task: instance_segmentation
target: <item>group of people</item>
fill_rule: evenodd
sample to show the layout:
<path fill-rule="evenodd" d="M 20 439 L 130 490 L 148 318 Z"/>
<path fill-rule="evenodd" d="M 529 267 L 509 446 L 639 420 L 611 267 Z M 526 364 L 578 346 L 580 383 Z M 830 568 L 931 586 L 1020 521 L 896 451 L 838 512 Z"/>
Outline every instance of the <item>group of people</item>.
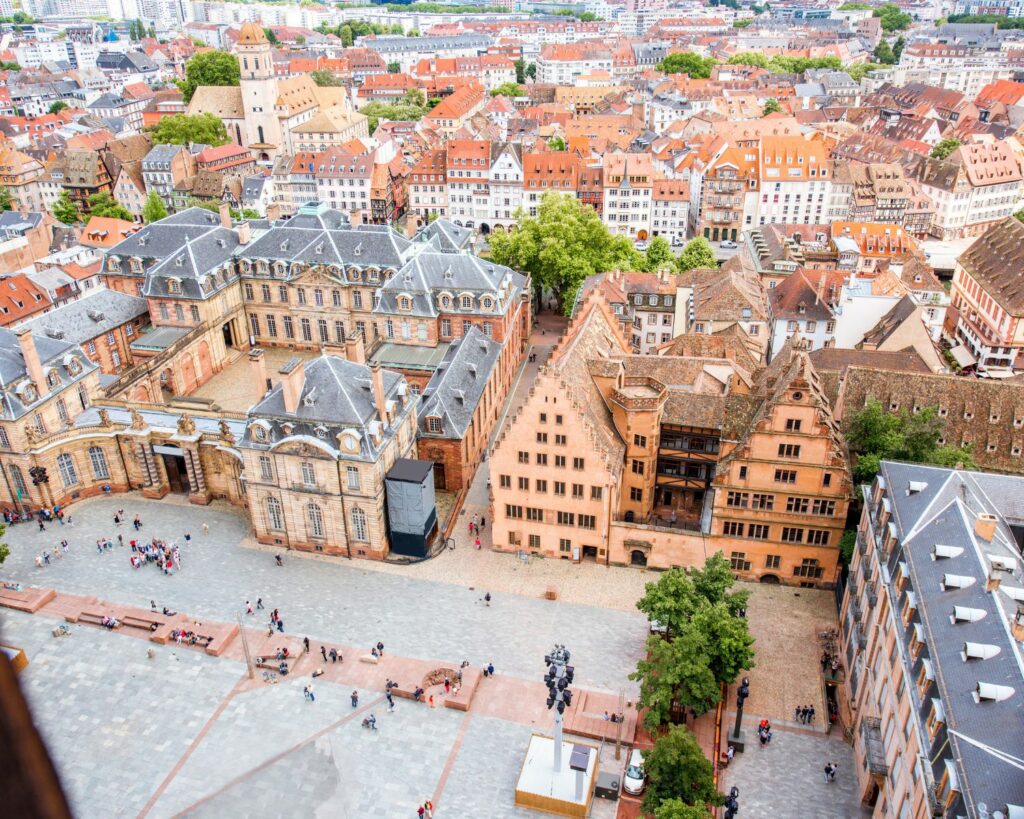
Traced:
<path fill-rule="evenodd" d="M 137 569 L 147 564 L 153 564 L 166 575 L 171 575 L 182 568 L 180 548 L 173 542 L 169 544 L 156 538 L 144 545 L 134 539 L 130 541 L 131 550 L 130 561 L 133 568 Z M 123 545 L 122 535 L 118 535 L 119 542 Z M 187 541 L 191 538 L 186 535 Z"/>
<path fill-rule="evenodd" d="M 33 514 L 26 509 L 20 512 L 7 508 L 3 509 L 3 518 L 6 525 L 10 525 L 37 520 L 41 531 L 45 531 L 45 524 L 56 520 L 62 525 L 73 525 L 72 517 L 65 514 L 59 505 L 55 505 L 51 508 L 42 508 Z"/>
<path fill-rule="evenodd" d="M 770 743 L 772 738 L 772 734 L 770 722 L 766 719 L 762 719 L 758 726 L 758 733 L 761 749 L 765 748 Z"/>
<path fill-rule="evenodd" d="M 417 816 L 421 819 L 432 819 L 433 813 L 432 814 L 433 808 L 432 802 L 428 799 L 421 805 L 417 808 Z"/>
<path fill-rule="evenodd" d="M 468 525 L 470 536 L 474 537 L 474 547 L 478 550 L 482 549 L 480 538 L 481 531 L 485 528 L 486 520 L 485 516 L 480 516 L 478 521 L 478 517 L 474 512 Z"/>
<path fill-rule="evenodd" d="M 806 706 L 797 706 L 795 709 L 795 720 L 805 724 L 809 724 L 813 723 L 815 713 L 815 709 L 813 705 Z"/>

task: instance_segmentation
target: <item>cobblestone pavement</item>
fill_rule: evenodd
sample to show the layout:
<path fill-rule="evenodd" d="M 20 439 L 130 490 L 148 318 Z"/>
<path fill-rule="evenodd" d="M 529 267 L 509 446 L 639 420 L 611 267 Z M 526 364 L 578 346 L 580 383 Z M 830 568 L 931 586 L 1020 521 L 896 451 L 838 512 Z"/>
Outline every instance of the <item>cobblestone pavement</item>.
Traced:
<path fill-rule="evenodd" d="M 150 601 L 198 616 L 229 622 L 244 613 L 244 603 L 262 597 L 266 609 L 279 608 L 287 632 L 368 649 L 380 639 L 390 651 L 403 656 L 485 665 L 490 660 L 500 672 L 535 679 L 539 661 L 555 641 L 572 648 L 579 681 L 589 687 L 616 691 L 623 685 L 631 693 L 635 686 L 626 679 L 642 651 L 646 625 L 642 615 L 502 594 L 496 595 L 489 609 L 482 604 L 482 590 L 370 570 L 359 561 L 337 563 L 286 557 L 281 569 L 267 553 L 238 547 L 248 525 L 241 513 L 225 508 L 200 508 L 130 496 L 86 502 L 73 508 L 74 527 L 50 525 L 45 533 L 28 524 L 11 527 L 6 538 L 12 553 L 0 571 L 0 576 L 80 594 L 99 594 L 110 601 L 148 607 Z M 145 523 L 141 535 L 177 541 L 182 547 L 182 572 L 167 577 L 150 565 L 134 571 L 128 561 L 128 546 L 96 554 L 95 538 L 117 533 L 112 516 L 122 506 L 130 521 L 137 512 Z M 71 543 L 70 554 L 42 569 L 32 563 L 40 549 L 55 546 L 63 536 Z M 128 524 L 120 527 L 126 543 L 136 534 Z M 192 545 L 183 545 L 186 530 L 192 533 Z M 202 522 L 209 522 L 210 535 L 202 534 Z"/>
<path fill-rule="evenodd" d="M 727 769 L 721 787 L 725 793 L 735 785 L 739 790 L 740 816 L 779 819 L 853 819 L 870 815 L 869 811 L 862 809 L 856 791 L 853 749 L 836 736 L 814 735 L 774 728 L 770 745 L 762 749 L 757 741 L 756 722 L 745 718 L 748 738 L 746 753 L 738 754 Z M 835 781 L 825 784 L 823 767 L 830 761 L 837 763 L 838 771 Z"/>

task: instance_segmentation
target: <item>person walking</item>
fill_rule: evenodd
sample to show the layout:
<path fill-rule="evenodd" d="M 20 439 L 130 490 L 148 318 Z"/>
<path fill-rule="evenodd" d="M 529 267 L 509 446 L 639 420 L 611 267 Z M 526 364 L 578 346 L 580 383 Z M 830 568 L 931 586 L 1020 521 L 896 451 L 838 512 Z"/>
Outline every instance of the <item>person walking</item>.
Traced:
<path fill-rule="evenodd" d="M 336 649 L 332 647 L 329 653 L 330 659 L 332 663 L 337 662 L 338 658 L 338 653 Z"/>
<path fill-rule="evenodd" d="M 833 773 L 833 764 L 830 762 L 824 766 L 824 777 L 826 784 L 832 781 Z"/>
<path fill-rule="evenodd" d="M 209 524 L 205 522 L 202 525 L 202 530 L 204 535 L 208 535 L 210 530 Z"/>
<path fill-rule="evenodd" d="M 384 645 L 380 640 L 376 645 L 378 656 L 382 658 L 384 651 Z"/>
<path fill-rule="evenodd" d="M 388 687 L 385 694 L 386 700 L 388 704 L 387 709 L 388 713 L 393 713 L 395 710 L 393 695 L 390 687 Z"/>
<path fill-rule="evenodd" d="M 262 602 L 262 598 L 257 598 L 256 608 L 260 610 L 265 610 L 265 608 Z"/>
<path fill-rule="evenodd" d="M 320 648 L 321 653 L 324 661 L 326 662 L 328 660 L 328 656 L 324 645 L 321 645 Z"/>
<path fill-rule="evenodd" d="M 481 548 L 481 541 L 479 536 L 475 536 L 474 547 L 478 550 L 482 549 Z"/>
<path fill-rule="evenodd" d="M 484 596 L 484 601 L 486 606 L 489 607 L 491 602 L 491 596 L 489 592 L 486 592 Z"/>
<path fill-rule="evenodd" d="M 254 610 L 249 600 L 247 600 L 245 604 L 246 610 L 247 615 L 254 615 Z"/>
<path fill-rule="evenodd" d="M 812 724 L 814 719 L 815 714 L 815 710 L 812 704 L 806 710 L 806 724 Z"/>
<path fill-rule="evenodd" d="M 133 527 L 137 532 L 142 526 L 141 518 L 139 514 L 135 514 L 133 521 Z"/>
<path fill-rule="evenodd" d="M 316 701 L 315 700 L 314 687 L 312 683 L 307 686 L 308 698 L 311 703 Z"/>
<path fill-rule="evenodd" d="M 308 685 L 304 687 L 304 699 L 308 701 L 310 696 L 309 687 Z"/>
<path fill-rule="evenodd" d="M 357 690 L 353 690 L 350 696 L 351 706 L 354 708 L 358 707 L 358 701 L 359 699 Z"/>
<path fill-rule="evenodd" d="M 304 653 L 309 653 L 310 647 L 310 641 L 307 635 L 306 637 L 303 638 Z"/>
<path fill-rule="evenodd" d="M 486 522 L 486 518 L 482 516 L 481 516 L 478 528 L 478 532 L 483 530 L 485 528 Z"/>

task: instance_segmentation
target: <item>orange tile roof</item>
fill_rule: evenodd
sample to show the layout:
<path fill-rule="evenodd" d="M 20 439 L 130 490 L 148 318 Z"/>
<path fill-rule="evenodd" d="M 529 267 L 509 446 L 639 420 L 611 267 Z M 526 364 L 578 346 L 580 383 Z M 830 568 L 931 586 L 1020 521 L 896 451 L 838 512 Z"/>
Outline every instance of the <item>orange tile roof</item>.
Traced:
<path fill-rule="evenodd" d="M 85 226 L 79 239 L 80 243 L 87 246 L 102 248 L 112 247 L 120 242 L 128 235 L 138 230 L 138 226 L 131 222 L 117 218 L 93 216 Z"/>
<path fill-rule="evenodd" d="M 52 302 L 47 292 L 33 282 L 24 274 L 16 274 L 0 280 L 0 325 L 7 325 L 18 322 L 45 311 L 52 307 Z"/>

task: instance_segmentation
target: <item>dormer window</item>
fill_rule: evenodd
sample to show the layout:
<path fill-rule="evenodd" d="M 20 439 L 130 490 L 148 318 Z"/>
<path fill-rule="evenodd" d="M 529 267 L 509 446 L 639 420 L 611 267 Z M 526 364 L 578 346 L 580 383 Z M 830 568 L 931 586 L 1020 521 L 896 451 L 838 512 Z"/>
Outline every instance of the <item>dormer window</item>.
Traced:
<path fill-rule="evenodd" d="M 55 370 L 50 370 L 47 376 L 47 384 L 52 388 L 57 388 L 60 384 L 60 380 L 59 376 Z"/>
<path fill-rule="evenodd" d="M 446 295 L 441 297 L 440 301 L 442 308 L 446 309 L 450 308 L 451 304 L 451 300 L 449 296 Z"/>
<path fill-rule="evenodd" d="M 182 292 L 181 283 L 180 279 L 169 279 L 167 286 L 168 292 L 172 294 L 179 294 Z"/>
<path fill-rule="evenodd" d="M 441 419 L 436 416 L 427 416 L 426 421 L 427 431 L 433 433 L 441 433 L 443 430 Z"/>
<path fill-rule="evenodd" d="M 110 271 L 118 271 L 120 268 L 119 258 L 112 256 L 107 259 L 107 269 Z"/>
<path fill-rule="evenodd" d="M 265 441 L 267 437 L 267 433 L 266 429 L 262 426 L 254 426 L 252 430 L 254 439 L 261 442 Z"/>
<path fill-rule="evenodd" d="M 467 295 L 461 296 L 461 305 L 462 309 L 472 309 L 472 297 Z"/>
<path fill-rule="evenodd" d="M 141 259 L 137 258 L 132 258 L 130 261 L 130 269 L 134 272 L 143 272 L 143 264 Z"/>
<path fill-rule="evenodd" d="M 482 301 L 482 305 L 483 309 L 487 310 L 491 310 L 493 307 L 493 300 L 489 297 L 484 297 Z"/>
<path fill-rule="evenodd" d="M 398 301 L 398 305 L 400 310 L 407 311 L 411 310 L 412 304 L 411 299 L 407 296 L 401 296 Z"/>

